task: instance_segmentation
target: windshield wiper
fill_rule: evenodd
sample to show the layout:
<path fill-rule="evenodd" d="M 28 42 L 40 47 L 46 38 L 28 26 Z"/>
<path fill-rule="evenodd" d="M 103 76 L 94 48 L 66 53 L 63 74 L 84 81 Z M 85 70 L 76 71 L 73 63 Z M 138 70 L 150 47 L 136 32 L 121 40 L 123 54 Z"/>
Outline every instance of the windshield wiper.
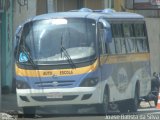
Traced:
<path fill-rule="evenodd" d="M 34 62 L 31 56 L 29 51 L 25 49 L 25 48 L 22 44 L 22 50 L 28 59 L 29 63 L 33 66 L 31 67 L 37 68 L 37 66 Z"/>
<path fill-rule="evenodd" d="M 61 47 L 61 48 L 68 61 L 72 66 L 74 68 L 76 68 L 76 66 L 72 60 L 66 49 L 62 46 Z"/>
<path fill-rule="evenodd" d="M 62 56 L 62 52 L 63 52 L 67 59 L 70 65 L 74 68 L 76 68 L 76 66 L 72 60 L 67 50 L 65 50 L 67 49 L 63 47 L 63 35 L 62 33 L 61 40 L 61 58 Z"/>

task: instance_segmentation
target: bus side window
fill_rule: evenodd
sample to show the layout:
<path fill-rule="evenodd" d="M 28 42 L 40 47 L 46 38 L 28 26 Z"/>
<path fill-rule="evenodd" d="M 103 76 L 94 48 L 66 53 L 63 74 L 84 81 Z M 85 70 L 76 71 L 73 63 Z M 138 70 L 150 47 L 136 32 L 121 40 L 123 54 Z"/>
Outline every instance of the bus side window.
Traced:
<path fill-rule="evenodd" d="M 112 36 L 112 40 L 113 41 L 109 42 L 108 48 L 109 50 L 109 54 L 113 55 L 116 54 L 115 43 L 113 31 L 113 24 L 111 24 Z"/>
<path fill-rule="evenodd" d="M 145 27 L 144 23 L 138 23 L 134 24 L 135 35 L 136 37 L 137 47 L 137 51 L 140 52 L 148 52 L 147 37 L 145 31 Z"/>
<path fill-rule="evenodd" d="M 126 47 L 127 53 L 135 53 L 136 51 L 136 47 L 135 46 L 136 42 L 135 44 L 135 38 L 134 33 L 133 24 L 129 23 L 125 23 L 124 25 L 123 23 L 123 28 L 124 36 L 126 44 Z"/>
<path fill-rule="evenodd" d="M 122 24 L 117 24 L 119 23 L 115 24 L 112 24 L 112 28 L 113 38 L 112 42 L 113 40 L 115 45 L 115 50 L 116 54 L 125 54 L 126 52 L 126 48 L 125 41 L 123 35 L 123 33 Z"/>

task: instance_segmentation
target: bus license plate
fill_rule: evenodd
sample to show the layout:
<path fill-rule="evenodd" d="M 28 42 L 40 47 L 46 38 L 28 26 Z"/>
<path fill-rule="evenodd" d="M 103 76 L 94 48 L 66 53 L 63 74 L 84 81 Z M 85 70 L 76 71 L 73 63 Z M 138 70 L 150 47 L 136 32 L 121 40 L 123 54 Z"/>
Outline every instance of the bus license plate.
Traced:
<path fill-rule="evenodd" d="M 48 98 L 63 98 L 63 95 L 60 93 L 49 93 L 45 96 Z"/>

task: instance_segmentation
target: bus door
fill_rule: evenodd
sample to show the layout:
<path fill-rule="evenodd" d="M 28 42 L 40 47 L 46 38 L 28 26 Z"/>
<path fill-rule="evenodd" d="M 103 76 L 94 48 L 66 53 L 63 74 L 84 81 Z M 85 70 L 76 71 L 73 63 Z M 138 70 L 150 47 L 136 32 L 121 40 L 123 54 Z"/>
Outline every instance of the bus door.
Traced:
<path fill-rule="evenodd" d="M 109 77 L 109 73 L 110 73 L 106 63 L 107 63 L 108 55 L 109 54 L 108 47 L 107 47 L 109 42 L 112 40 L 111 28 L 109 23 L 103 19 L 100 19 L 98 23 L 98 41 L 99 57 L 99 61 L 101 76 L 101 83 L 102 85 L 100 86 L 104 86 L 100 89 L 102 90 L 101 93 L 105 92 L 104 91 L 103 89 L 107 79 L 108 75 Z"/>

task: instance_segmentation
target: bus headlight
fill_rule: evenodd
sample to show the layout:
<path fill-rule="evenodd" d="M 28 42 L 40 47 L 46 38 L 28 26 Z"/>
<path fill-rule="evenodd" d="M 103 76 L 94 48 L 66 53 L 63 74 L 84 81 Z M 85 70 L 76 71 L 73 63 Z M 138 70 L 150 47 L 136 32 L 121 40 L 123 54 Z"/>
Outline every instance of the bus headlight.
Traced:
<path fill-rule="evenodd" d="M 30 86 L 28 85 L 29 84 L 24 81 L 17 80 L 16 83 L 16 88 L 19 89 L 30 89 Z"/>
<path fill-rule="evenodd" d="M 99 80 L 98 78 L 87 78 L 83 80 L 83 81 L 80 85 L 80 87 L 92 87 L 97 85 Z"/>

